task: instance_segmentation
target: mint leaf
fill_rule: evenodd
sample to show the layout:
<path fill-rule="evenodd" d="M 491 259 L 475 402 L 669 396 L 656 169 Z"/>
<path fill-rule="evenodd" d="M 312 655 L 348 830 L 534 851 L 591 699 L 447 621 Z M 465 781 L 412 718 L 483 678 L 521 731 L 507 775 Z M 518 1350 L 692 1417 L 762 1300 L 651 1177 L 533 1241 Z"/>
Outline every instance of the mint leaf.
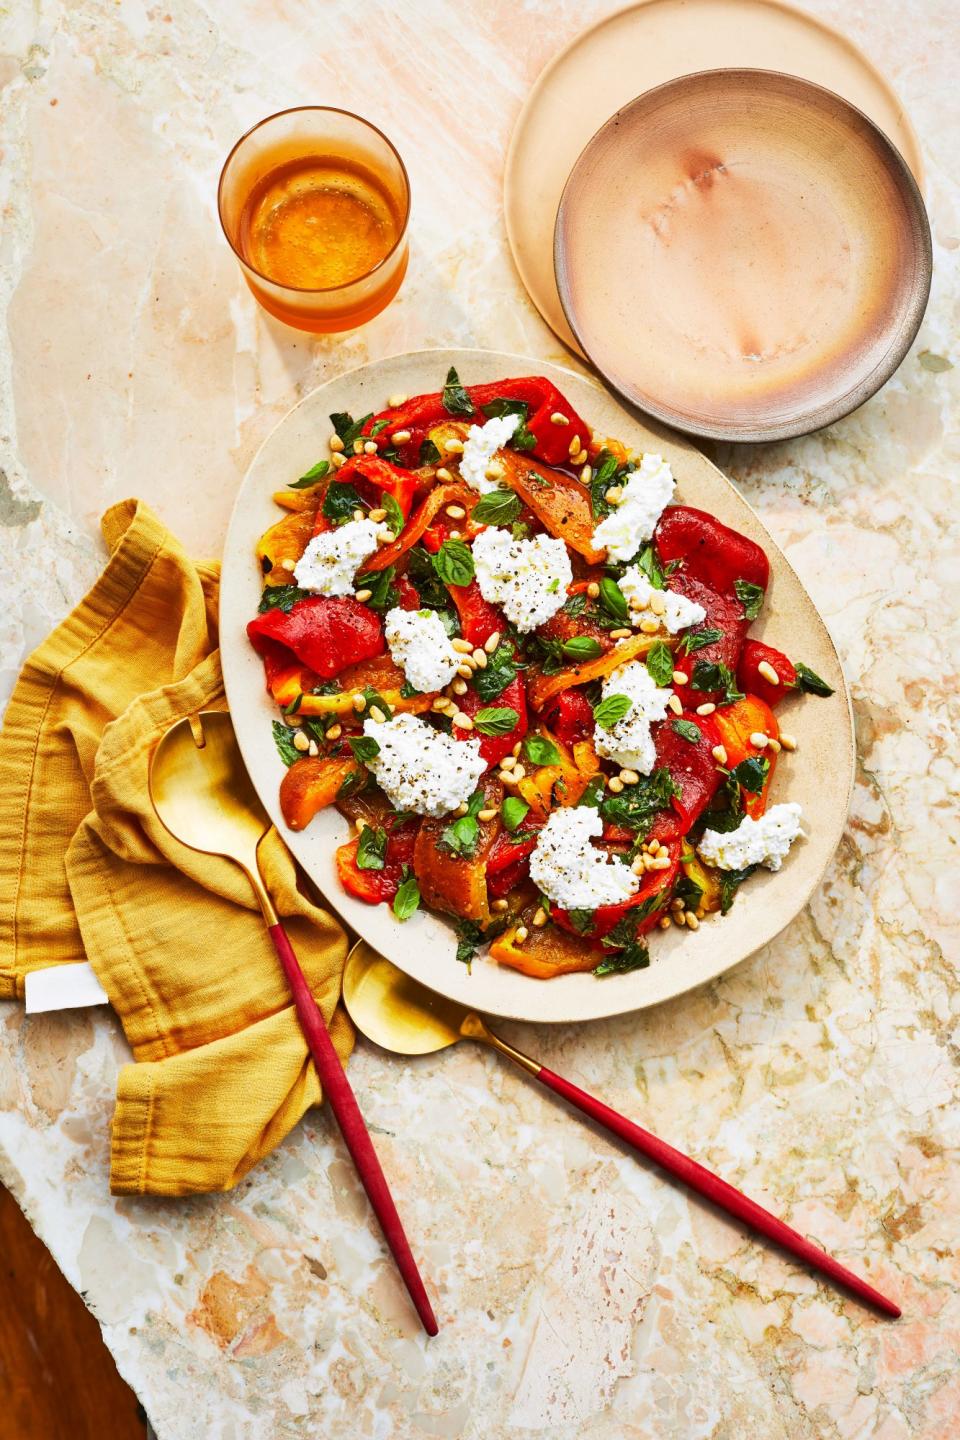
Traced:
<path fill-rule="evenodd" d="M 593 709 L 594 720 L 602 729 L 609 730 L 629 712 L 632 706 L 632 702 L 627 696 L 620 694 L 611 694 L 600 701 Z"/>
<path fill-rule="evenodd" d="M 753 583 L 738 578 L 734 583 L 734 591 L 744 608 L 744 617 L 751 621 L 757 617 L 763 604 L 765 593 L 763 588 Z"/>
<path fill-rule="evenodd" d="M 595 638 L 587 636 L 575 636 L 561 644 L 561 651 L 564 656 L 577 662 L 582 662 L 599 657 L 602 652 L 602 647 Z"/>
<path fill-rule="evenodd" d="M 474 412 L 474 406 L 466 390 L 460 383 L 455 367 L 450 367 L 442 393 L 441 398 L 442 404 L 449 414 L 460 416 L 472 416 Z"/>
<path fill-rule="evenodd" d="M 674 661 L 672 651 L 663 641 L 657 641 L 648 653 L 646 659 L 646 667 L 651 677 L 659 687 L 666 687 L 671 683 L 674 669 Z"/>
<path fill-rule="evenodd" d="M 702 732 L 699 726 L 691 720 L 677 719 L 672 722 L 671 728 L 677 735 L 694 744 L 698 743 L 702 737 Z"/>
<path fill-rule="evenodd" d="M 471 512 L 471 518 L 475 523 L 497 526 L 507 526 L 519 518 L 521 510 L 521 503 L 519 498 L 513 491 L 503 487 L 499 487 L 482 496 Z"/>
<path fill-rule="evenodd" d="M 374 738 L 366 736 L 349 737 L 349 746 L 355 758 L 363 764 L 367 764 L 378 756 L 380 752 L 379 744 Z"/>
<path fill-rule="evenodd" d="M 279 609 L 284 613 L 289 613 L 292 608 L 299 600 L 307 598 L 311 592 L 301 589 L 292 583 L 288 585 L 268 586 L 264 588 L 258 607 L 258 613 L 262 614 L 272 609 Z"/>
<path fill-rule="evenodd" d="M 329 417 L 336 433 L 342 441 L 346 452 L 352 452 L 354 443 L 359 439 L 365 426 L 373 417 L 373 411 L 356 421 L 348 412 L 337 412 L 330 415 Z"/>
<path fill-rule="evenodd" d="M 834 690 L 830 687 L 811 669 L 801 662 L 797 662 L 794 667 L 796 672 L 796 679 L 793 683 L 793 688 L 825 698 L 833 694 Z"/>
<path fill-rule="evenodd" d="M 284 725 L 282 721 L 274 720 L 272 724 L 273 735 L 278 752 L 285 765 L 289 766 L 304 756 L 296 748 L 293 742 L 293 738 L 296 732 Z"/>
<path fill-rule="evenodd" d="M 523 751 L 525 758 L 533 764 L 544 766 L 560 764 L 560 754 L 555 744 L 547 738 L 537 735 L 528 735 L 523 742 Z"/>
<path fill-rule="evenodd" d="M 473 717 L 475 729 L 484 735 L 497 736 L 507 735 L 515 729 L 519 721 L 519 713 L 511 707 L 483 707 Z"/>
<path fill-rule="evenodd" d="M 287 488 L 296 490 L 310 488 L 327 475 L 330 468 L 330 461 L 322 460 L 317 462 L 311 467 L 297 480 L 289 484 Z"/>
<path fill-rule="evenodd" d="M 321 508 L 324 516 L 338 526 L 352 520 L 355 509 L 365 510 L 365 504 L 357 491 L 351 484 L 335 480 L 328 486 Z"/>
<path fill-rule="evenodd" d="M 380 870 L 384 869 L 387 841 L 387 834 L 385 830 L 365 825 L 359 836 L 356 858 L 357 868 L 363 870 Z"/>
<path fill-rule="evenodd" d="M 386 512 L 385 522 L 395 537 L 399 535 L 405 524 L 403 513 L 399 504 L 393 495 L 383 491 L 381 498 L 381 506 Z"/>
<path fill-rule="evenodd" d="M 437 575 L 446 585 L 467 586 L 473 580 L 475 572 L 472 554 L 468 546 L 461 540 L 447 540 L 441 546 L 439 551 L 433 558 L 433 564 Z"/>
<path fill-rule="evenodd" d="M 679 644 L 678 653 L 688 655 L 700 650 L 722 638 L 722 631 L 715 628 L 706 628 L 698 630 L 689 630 L 682 637 Z"/>
<path fill-rule="evenodd" d="M 417 879 L 411 875 L 401 883 L 394 898 L 392 907 L 395 917 L 402 922 L 408 919 L 419 908 L 421 896 Z"/>
<path fill-rule="evenodd" d="M 505 828 L 511 833 L 518 829 L 528 813 L 531 807 L 517 796 L 507 796 L 501 806 L 501 815 Z"/>

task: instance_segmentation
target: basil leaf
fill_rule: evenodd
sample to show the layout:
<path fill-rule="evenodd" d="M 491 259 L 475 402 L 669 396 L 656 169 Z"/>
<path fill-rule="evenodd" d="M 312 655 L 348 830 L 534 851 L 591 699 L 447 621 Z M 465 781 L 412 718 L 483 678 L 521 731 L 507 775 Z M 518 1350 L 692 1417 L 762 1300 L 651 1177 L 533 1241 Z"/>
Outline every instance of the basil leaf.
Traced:
<path fill-rule="evenodd" d="M 392 583 L 395 575 L 395 566 L 389 566 L 379 571 L 369 572 L 356 577 L 355 585 L 357 590 L 370 589 L 370 597 L 365 603 L 374 610 L 385 610 L 393 607 L 397 600 L 397 592 Z"/>
<path fill-rule="evenodd" d="M 652 547 L 649 543 L 643 550 L 639 556 L 636 563 L 641 571 L 646 577 L 653 588 L 660 590 L 665 589 L 665 574 Z"/>
<path fill-rule="evenodd" d="M 609 730 L 617 723 L 628 714 L 632 707 L 632 702 L 627 696 L 620 694 L 611 694 L 600 701 L 593 709 L 594 720 L 602 729 Z"/>
<path fill-rule="evenodd" d="M 830 687 L 814 672 L 807 666 L 801 662 L 797 662 L 794 667 L 796 672 L 796 680 L 793 684 L 793 688 L 825 698 L 833 694 L 834 690 Z"/>
<path fill-rule="evenodd" d="M 519 713 L 511 707 L 483 707 L 474 716 L 474 728 L 484 735 L 501 736 L 511 733 L 516 727 L 519 721 Z"/>
<path fill-rule="evenodd" d="M 405 521 L 401 507 L 393 495 L 383 491 L 381 498 L 381 506 L 386 512 L 385 522 L 395 537 L 399 535 L 404 527 Z"/>
<path fill-rule="evenodd" d="M 665 687 L 671 684 L 674 668 L 674 661 L 672 651 L 663 641 L 657 641 L 651 648 L 646 657 L 646 667 L 651 677 L 659 687 Z"/>
<path fill-rule="evenodd" d="M 289 613 L 292 608 L 299 600 L 308 598 L 310 592 L 300 589 L 294 584 L 265 587 L 258 606 L 258 613 L 262 614 L 272 609 L 279 609 L 284 613 Z"/>
<path fill-rule="evenodd" d="M 691 720 L 677 719 L 672 722 L 671 728 L 677 735 L 691 743 L 696 744 L 702 739 L 702 732 L 699 726 Z"/>
<path fill-rule="evenodd" d="M 311 467 L 297 480 L 289 484 L 287 488 L 295 490 L 310 488 L 327 475 L 330 468 L 330 461 L 322 460 L 317 462 Z"/>
<path fill-rule="evenodd" d="M 379 755 L 380 749 L 378 742 L 371 736 L 349 737 L 349 746 L 355 758 L 363 764 L 367 764 Z"/>
<path fill-rule="evenodd" d="M 567 911 L 567 916 L 576 933 L 582 936 L 594 927 L 594 910 L 586 908 L 574 908 Z"/>
<path fill-rule="evenodd" d="M 634 970 L 647 968 L 650 963 L 649 949 L 645 945 L 636 940 L 622 950 L 607 955 L 594 969 L 592 973 L 601 978 L 606 975 L 624 973 Z"/>
<path fill-rule="evenodd" d="M 468 815 L 459 817 L 442 831 L 438 843 L 458 858 L 470 858 L 474 854 L 479 836 L 479 825 L 475 817 Z"/>
<path fill-rule="evenodd" d="M 278 720 L 273 720 L 272 725 L 273 735 L 276 746 L 282 760 L 288 767 L 303 757 L 292 742 L 296 731 L 289 728 Z"/>
<path fill-rule="evenodd" d="M 596 658 L 602 653 L 602 648 L 595 638 L 587 636 L 575 636 L 561 644 L 561 650 L 564 656 L 578 662 L 585 661 Z"/>
<path fill-rule="evenodd" d="M 731 770 L 728 778 L 744 790 L 754 794 L 759 794 L 763 789 L 770 771 L 770 760 L 765 757 L 754 756 L 744 760 Z"/>
<path fill-rule="evenodd" d="M 367 686 L 362 693 L 366 701 L 366 707 L 367 713 L 373 707 L 377 707 L 383 714 L 386 720 L 390 720 L 393 715 L 392 708 L 382 695 L 371 687 Z"/>
<path fill-rule="evenodd" d="M 442 404 L 449 414 L 460 416 L 472 416 L 474 412 L 474 407 L 468 393 L 460 383 L 455 367 L 450 367 L 442 393 L 441 398 Z"/>
<path fill-rule="evenodd" d="M 604 577 L 599 583 L 600 594 L 599 599 L 601 606 L 616 620 L 627 623 L 629 616 L 627 600 L 614 580 L 609 577 Z"/>
<path fill-rule="evenodd" d="M 411 917 L 419 907 L 421 898 L 419 886 L 416 877 L 411 875 L 401 883 L 394 898 L 392 907 L 395 917 L 402 922 Z"/>
<path fill-rule="evenodd" d="M 681 638 L 678 649 L 679 654 L 688 655 L 696 652 L 717 641 L 722 638 L 722 630 L 714 628 L 705 628 L 698 630 L 689 630 Z"/>
<path fill-rule="evenodd" d="M 428 437 L 421 442 L 419 453 L 419 462 L 420 466 L 433 466 L 438 465 L 441 459 L 441 455 L 439 450 L 435 443 Z"/>
<path fill-rule="evenodd" d="M 336 412 L 329 416 L 335 431 L 343 443 L 345 451 L 352 452 L 354 443 L 360 438 L 365 425 L 373 418 L 373 411 L 355 421 L 348 412 Z"/>
<path fill-rule="evenodd" d="M 758 616 L 764 600 L 765 593 L 762 587 L 738 578 L 734 583 L 735 594 L 744 607 L 744 614 L 745 618 L 752 621 Z"/>
<path fill-rule="evenodd" d="M 507 796 L 501 804 L 501 815 L 505 828 L 511 833 L 518 829 L 528 813 L 531 807 L 517 796 Z"/>
<path fill-rule="evenodd" d="M 467 586 L 473 580 L 475 572 L 472 554 L 468 546 L 462 540 L 447 540 L 441 546 L 439 552 L 433 557 L 433 564 L 437 575 L 446 585 Z"/>
<path fill-rule="evenodd" d="M 736 689 L 735 677 L 726 665 L 721 662 L 715 663 L 697 660 L 689 683 L 692 689 L 709 692 L 718 691 L 724 692 L 720 704 L 729 704 L 743 698 L 743 694 Z"/>
<path fill-rule="evenodd" d="M 364 825 L 359 837 L 356 858 L 357 868 L 363 870 L 380 870 L 384 869 L 387 841 L 387 834 L 385 830 Z"/>
<path fill-rule="evenodd" d="M 335 481 L 328 486 L 321 508 L 324 516 L 338 526 L 352 520 L 354 511 L 358 509 L 365 510 L 365 505 L 356 489 L 347 482 Z"/>
<path fill-rule="evenodd" d="M 478 524 L 506 526 L 518 519 L 521 509 L 520 498 L 512 491 L 501 486 L 482 496 L 471 513 L 471 520 Z"/>
<path fill-rule="evenodd" d="M 368 438 L 373 439 L 385 430 L 391 422 L 388 417 L 383 417 L 376 420 L 371 427 L 368 433 Z"/>
<path fill-rule="evenodd" d="M 726 915 L 732 907 L 736 894 L 741 884 L 754 873 L 758 866 L 752 865 L 738 871 L 725 871 L 720 873 L 720 909 L 722 915 Z"/>
<path fill-rule="evenodd" d="M 484 937 L 483 932 L 475 922 L 463 918 L 455 925 L 455 931 L 457 938 L 456 960 L 469 966 L 471 962 L 475 957 Z"/>
<path fill-rule="evenodd" d="M 560 754 L 555 744 L 545 737 L 537 735 L 527 735 L 523 742 L 523 751 L 525 758 L 533 764 L 543 766 L 560 764 Z"/>
<path fill-rule="evenodd" d="M 503 640 L 498 646 L 496 651 L 490 656 L 486 668 L 474 672 L 473 685 L 479 698 L 486 702 L 493 700 L 515 680 L 518 672 L 514 660 L 515 652 L 512 643 L 508 640 Z"/>
<path fill-rule="evenodd" d="M 604 793 L 599 806 L 602 817 L 611 823 L 626 828 L 646 831 L 656 813 L 669 806 L 672 798 L 680 793 L 667 768 L 661 766 L 654 770 L 650 776 L 641 776 L 638 783 L 625 789 L 620 794 Z"/>

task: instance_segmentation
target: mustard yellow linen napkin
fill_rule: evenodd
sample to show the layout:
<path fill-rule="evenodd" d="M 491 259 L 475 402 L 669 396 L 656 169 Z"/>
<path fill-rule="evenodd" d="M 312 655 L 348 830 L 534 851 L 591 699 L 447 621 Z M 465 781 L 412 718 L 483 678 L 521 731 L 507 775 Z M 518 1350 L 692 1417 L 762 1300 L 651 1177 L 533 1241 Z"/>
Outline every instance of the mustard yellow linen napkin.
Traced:
<path fill-rule="evenodd" d="M 280 1141 L 321 1093 L 283 976 L 248 883 L 230 862 L 193 853 L 170 838 L 154 815 L 146 786 L 150 752 L 173 722 L 201 709 L 226 709 L 217 648 L 217 566 L 192 562 L 149 508 L 131 499 L 111 509 L 101 522 L 112 558 L 89 594 L 28 660 L 15 688 L 0 737 L 0 998 L 22 997 L 28 971 L 88 959 L 118 1014 L 136 1062 L 121 1069 L 112 1131 L 111 1188 L 114 1193 L 178 1195 L 227 1189 Z M 347 941 L 342 926 L 310 896 L 280 838 L 273 834 L 261 849 L 268 886 L 343 1060 L 352 1048 L 352 1031 L 338 1003 Z"/>

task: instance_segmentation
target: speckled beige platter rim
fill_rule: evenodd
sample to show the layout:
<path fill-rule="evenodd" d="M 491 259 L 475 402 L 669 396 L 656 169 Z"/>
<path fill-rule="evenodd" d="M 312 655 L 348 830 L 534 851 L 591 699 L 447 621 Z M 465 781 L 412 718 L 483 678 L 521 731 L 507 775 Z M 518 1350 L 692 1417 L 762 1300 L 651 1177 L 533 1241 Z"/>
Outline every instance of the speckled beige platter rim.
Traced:
<path fill-rule="evenodd" d="M 753 511 L 716 467 L 685 441 L 638 418 L 595 383 L 544 361 L 483 350 L 442 349 L 402 354 L 340 375 L 304 398 L 268 436 L 250 466 L 236 500 L 225 546 L 220 604 L 221 657 L 228 700 L 243 757 L 263 804 L 299 862 L 349 927 L 407 973 L 450 998 L 491 1015 L 541 1022 L 572 1022 L 610 1016 L 656 1004 L 715 977 L 772 940 L 805 907 L 842 836 L 854 774 L 854 738 L 849 697 L 835 648 L 813 602 Z M 453 930 L 443 918 L 422 911 L 400 926 L 386 906 L 367 906 L 343 893 L 335 877 L 334 851 L 348 836 L 347 822 L 333 810 L 321 813 L 304 833 L 293 833 L 284 825 L 277 797 L 283 769 L 270 732 L 276 711 L 264 688 L 261 663 L 246 640 L 245 624 L 256 611 L 262 584 L 253 549 L 260 533 L 281 516 L 270 496 L 325 454 L 330 412 L 345 410 L 357 415 L 383 407 L 390 393 L 437 390 L 450 364 L 469 385 L 535 372 L 552 378 L 598 433 L 616 436 L 633 448 L 660 451 L 673 467 L 680 500 L 704 508 L 761 544 L 771 559 L 771 582 L 764 614 L 754 631 L 813 667 L 837 692 L 828 700 L 800 696 L 784 703 L 781 721 L 799 739 L 798 753 L 781 757 L 773 787 L 773 801 L 796 800 L 802 805 L 809 839 L 797 843 L 779 875 L 761 872 L 745 886 L 729 916 L 704 924 L 698 932 L 654 932 L 648 970 L 597 980 L 589 972 L 541 982 L 500 967 L 483 956 L 469 970 L 456 961 Z"/>

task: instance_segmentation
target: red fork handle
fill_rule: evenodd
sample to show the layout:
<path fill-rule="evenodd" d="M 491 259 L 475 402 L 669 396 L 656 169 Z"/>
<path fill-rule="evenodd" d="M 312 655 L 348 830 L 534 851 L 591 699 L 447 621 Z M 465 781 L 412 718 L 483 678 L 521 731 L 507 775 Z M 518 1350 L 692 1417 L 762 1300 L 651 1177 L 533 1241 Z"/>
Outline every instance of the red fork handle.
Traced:
<path fill-rule="evenodd" d="M 310 990 L 282 924 L 278 923 L 267 927 L 290 986 L 301 1024 L 325 1094 L 413 1304 L 427 1334 L 434 1337 L 438 1332 L 438 1325 L 386 1180 L 352 1089 L 332 1043 L 321 1013 Z"/>
<path fill-rule="evenodd" d="M 890 1317 L 900 1318 L 900 1308 L 809 1240 L 709 1170 L 563 1078 L 541 1066 L 535 1073 L 542 1084 L 675 1177 L 753 1230 L 771 1240 L 806 1264 L 843 1286 L 859 1298 L 871 1304 Z"/>

